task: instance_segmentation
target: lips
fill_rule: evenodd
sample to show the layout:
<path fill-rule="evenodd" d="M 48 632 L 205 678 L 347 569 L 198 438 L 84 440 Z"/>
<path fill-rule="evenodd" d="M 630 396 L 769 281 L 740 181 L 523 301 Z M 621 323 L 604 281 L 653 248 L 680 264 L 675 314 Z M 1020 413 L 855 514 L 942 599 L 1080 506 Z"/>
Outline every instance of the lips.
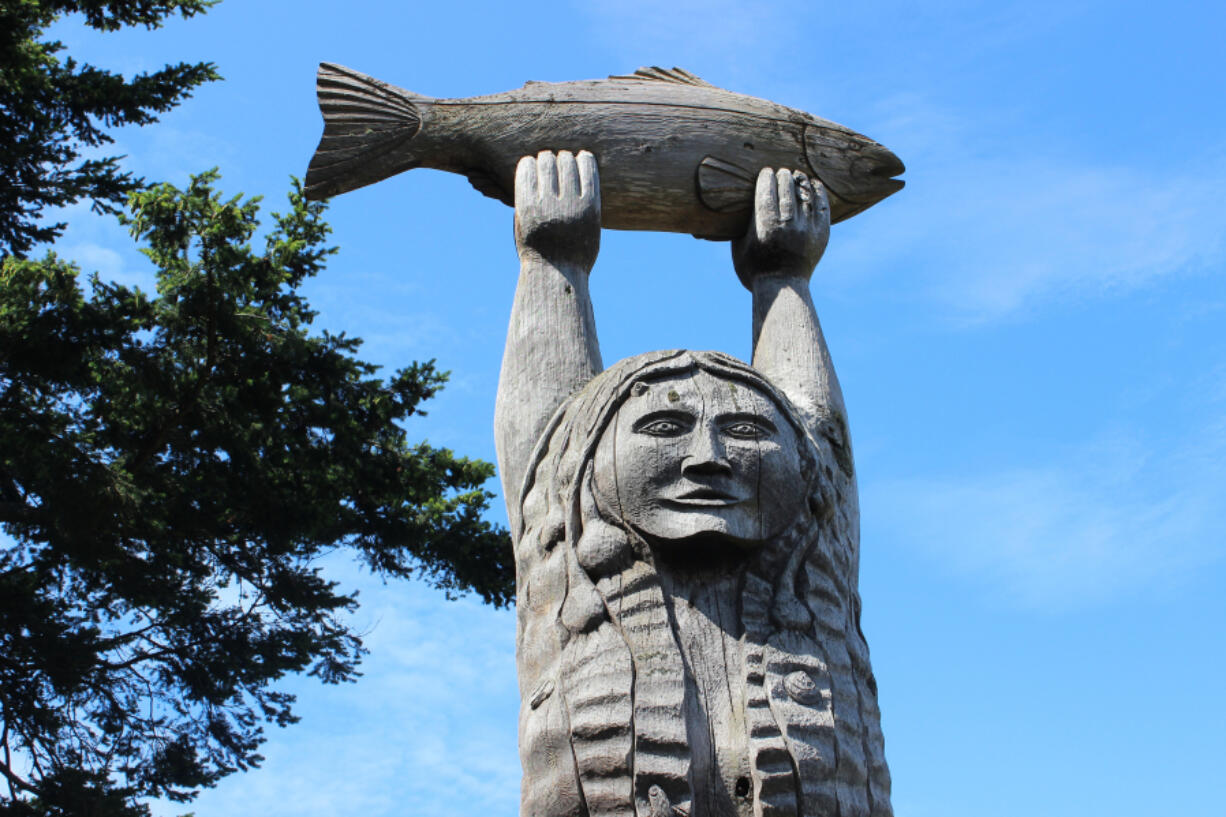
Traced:
<path fill-rule="evenodd" d="M 688 490 L 674 497 L 665 500 L 666 504 L 694 507 L 726 507 L 742 503 L 742 498 L 724 491 L 710 487 L 700 487 Z"/>

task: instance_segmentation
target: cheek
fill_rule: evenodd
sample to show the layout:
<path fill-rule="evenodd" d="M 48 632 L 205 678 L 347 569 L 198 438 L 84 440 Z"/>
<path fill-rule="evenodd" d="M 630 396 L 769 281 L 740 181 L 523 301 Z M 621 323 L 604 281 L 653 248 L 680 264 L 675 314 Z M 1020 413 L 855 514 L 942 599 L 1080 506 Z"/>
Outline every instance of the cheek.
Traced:
<path fill-rule="evenodd" d="M 680 470 L 680 458 L 677 445 L 671 440 L 638 435 L 618 441 L 615 447 L 613 459 L 615 479 L 622 501 L 627 503 L 650 498 L 655 489 L 668 484 L 675 479 Z"/>
<path fill-rule="evenodd" d="M 776 506 L 789 506 L 799 502 L 803 491 L 803 482 L 799 464 L 799 458 L 795 451 L 776 446 L 769 450 L 763 450 L 755 466 L 756 471 L 754 475 L 760 487 L 760 501 L 764 504 L 770 504 Z"/>
<path fill-rule="evenodd" d="M 768 467 L 771 452 L 761 445 L 752 442 L 739 444 L 725 448 L 725 455 L 732 464 L 735 478 L 743 484 L 752 485 L 756 484 L 760 481 L 763 470 Z"/>

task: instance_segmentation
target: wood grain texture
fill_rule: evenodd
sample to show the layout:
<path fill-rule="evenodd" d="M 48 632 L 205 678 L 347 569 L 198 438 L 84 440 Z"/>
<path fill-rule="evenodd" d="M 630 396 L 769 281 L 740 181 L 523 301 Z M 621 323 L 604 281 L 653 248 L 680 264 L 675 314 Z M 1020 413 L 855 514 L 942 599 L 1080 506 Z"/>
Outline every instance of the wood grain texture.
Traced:
<path fill-rule="evenodd" d="M 319 68 L 318 89 L 325 131 L 305 177 L 308 198 L 327 198 L 419 166 L 465 174 L 481 192 L 511 205 L 519 157 L 545 151 L 591 151 L 599 163 L 603 188 L 603 224 L 606 228 L 672 231 L 725 240 L 743 235 L 754 197 L 754 180 L 763 166 L 801 168 L 821 179 L 830 192 L 833 221 L 846 219 L 902 188 L 903 164 L 890 150 L 846 127 L 769 101 L 717 88 L 680 69 L 643 69 L 632 75 L 563 83 L 531 83 L 506 93 L 460 99 L 436 99 L 409 92 L 341 66 L 325 63 Z"/>

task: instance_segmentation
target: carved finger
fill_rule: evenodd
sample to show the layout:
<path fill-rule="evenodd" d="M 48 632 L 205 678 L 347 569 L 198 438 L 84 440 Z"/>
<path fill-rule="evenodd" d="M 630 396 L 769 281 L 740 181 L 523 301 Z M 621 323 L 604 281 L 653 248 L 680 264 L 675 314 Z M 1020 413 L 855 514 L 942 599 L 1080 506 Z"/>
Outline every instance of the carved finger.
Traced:
<path fill-rule="evenodd" d="M 580 195 L 585 198 L 592 198 L 599 202 L 600 198 L 599 175 L 596 159 L 591 152 L 585 150 L 580 152 L 576 158 L 580 185 Z"/>
<path fill-rule="evenodd" d="M 793 220 L 797 207 L 794 181 L 791 170 L 779 169 L 776 174 L 779 221 L 784 224 Z"/>
<path fill-rule="evenodd" d="M 762 229 L 778 220 L 778 194 L 774 171 L 770 168 L 764 168 L 760 171 L 757 181 L 755 195 L 755 222 L 759 229 L 759 235 Z"/>
<path fill-rule="evenodd" d="M 557 157 L 559 192 L 560 197 L 564 199 L 577 200 L 581 197 L 581 188 L 578 169 L 574 155 L 569 151 L 560 151 Z"/>
<path fill-rule="evenodd" d="M 550 197 L 557 198 L 559 189 L 558 184 L 557 158 L 552 151 L 541 151 L 537 157 L 538 195 L 542 197 Z"/>
<path fill-rule="evenodd" d="M 535 158 L 531 156 L 524 156 L 519 161 L 516 168 L 515 189 L 514 196 L 516 210 L 528 203 L 536 201 L 537 195 L 537 171 Z"/>
<path fill-rule="evenodd" d="M 811 218 L 816 208 L 816 196 L 812 184 L 807 176 L 799 171 L 793 171 L 793 178 L 795 189 L 795 195 L 801 211 L 805 218 Z"/>
<path fill-rule="evenodd" d="M 811 180 L 816 201 L 816 212 L 822 215 L 823 220 L 828 220 L 828 216 L 830 207 L 828 193 L 823 183 L 818 179 Z"/>

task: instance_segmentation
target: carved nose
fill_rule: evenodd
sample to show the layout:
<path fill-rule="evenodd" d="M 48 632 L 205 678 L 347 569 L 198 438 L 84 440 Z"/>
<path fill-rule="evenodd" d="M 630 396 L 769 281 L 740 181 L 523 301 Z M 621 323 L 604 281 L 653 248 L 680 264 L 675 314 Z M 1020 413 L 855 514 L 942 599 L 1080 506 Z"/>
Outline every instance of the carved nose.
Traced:
<path fill-rule="evenodd" d="M 693 432 L 689 450 L 682 463 L 682 473 L 695 475 L 730 474 L 732 470 L 723 446 L 714 431 L 699 428 Z"/>

